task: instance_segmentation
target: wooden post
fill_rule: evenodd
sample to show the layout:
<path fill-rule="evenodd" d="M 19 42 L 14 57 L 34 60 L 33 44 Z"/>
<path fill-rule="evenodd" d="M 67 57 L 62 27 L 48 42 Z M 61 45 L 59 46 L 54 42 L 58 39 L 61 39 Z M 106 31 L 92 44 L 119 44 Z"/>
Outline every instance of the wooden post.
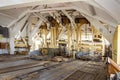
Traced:
<path fill-rule="evenodd" d="M 10 54 L 14 54 L 15 48 L 14 49 L 15 46 L 14 41 L 14 37 L 10 37 L 10 41 L 9 39 L 10 45 Z"/>
<path fill-rule="evenodd" d="M 84 24 L 80 25 L 79 30 L 79 35 L 80 33 L 79 38 L 79 44 L 81 49 L 82 41 L 82 25 Z"/>
<path fill-rule="evenodd" d="M 102 36 L 102 57 L 104 55 L 105 51 L 105 39 L 103 35 Z"/>
<path fill-rule="evenodd" d="M 82 42 L 81 37 L 82 33 L 81 35 L 82 31 L 81 33 L 81 26 L 85 23 L 79 23 L 77 24 L 76 33 L 76 45 L 77 49 L 76 47 L 77 51 L 79 51 L 79 47 L 80 49 L 79 44 L 81 45 L 81 40 Z M 80 41 L 80 42 L 79 43 L 79 41 Z"/>
<path fill-rule="evenodd" d="M 56 40 L 57 36 L 56 27 L 53 27 L 53 34 L 54 44 L 54 48 L 58 47 L 57 46 L 57 41 Z"/>
<path fill-rule="evenodd" d="M 102 36 L 102 57 L 103 55 L 104 57 L 105 49 L 105 39 L 103 35 Z M 104 60 L 103 57 L 102 58 L 102 60 Z"/>
<path fill-rule="evenodd" d="M 94 49 L 94 43 L 93 39 L 94 35 L 94 28 L 95 27 L 91 26 L 92 32 L 92 47 L 91 48 L 93 53 Z"/>
<path fill-rule="evenodd" d="M 79 31 L 79 25 L 78 23 L 76 30 L 76 48 L 78 52 L 79 50 L 79 36 L 80 38 L 79 34 L 80 36 Z"/>
<path fill-rule="evenodd" d="M 75 26 L 71 33 L 72 35 L 72 37 L 71 37 L 74 41 L 72 43 L 72 49 L 73 59 L 75 59 L 75 52 L 76 54 L 75 50 L 77 50 L 77 44 L 76 44 L 78 39 L 76 39 L 77 37 L 76 38 L 77 35 L 76 30 L 77 26 L 75 29 Z"/>
<path fill-rule="evenodd" d="M 54 29 L 55 28 L 51 27 L 51 48 L 54 48 Z"/>
<path fill-rule="evenodd" d="M 117 27 L 114 33 L 112 43 L 112 58 L 117 64 L 117 53 L 118 49 L 117 51 L 117 47 L 118 43 L 117 45 L 118 40 L 117 42 L 118 38 L 117 40 L 118 36 L 118 27 Z"/>
<path fill-rule="evenodd" d="M 118 64 L 120 64 L 120 26 L 119 24 L 115 31 L 113 38 L 112 49 L 112 59 Z"/>
<path fill-rule="evenodd" d="M 120 64 L 120 25 L 118 25 L 118 29 L 117 40 L 117 64 Z"/>
<path fill-rule="evenodd" d="M 71 44 L 71 39 L 70 41 L 71 38 L 70 27 L 67 23 L 66 27 L 67 25 L 68 37 L 68 46 L 69 54 L 70 56 Z"/>
<path fill-rule="evenodd" d="M 57 47 L 57 43 L 56 38 L 57 38 L 56 33 L 56 27 L 51 27 L 51 48 L 56 48 Z"/>
<path fill-rule="evenodd" d="M 13 30 L 9 29 L 10 39 L 9 38 L 10 50 L 10 54 L 14 54 L 15 49 L 14 46 L 15 48 L 14 40 L 14 36 L 12 35 L 12 31 Z"/>
<path fill-rule="evenodd" d="M 44 48 L 47 48 L 47 29 L 45 28 L 43 29 L 44 39 Z"/>

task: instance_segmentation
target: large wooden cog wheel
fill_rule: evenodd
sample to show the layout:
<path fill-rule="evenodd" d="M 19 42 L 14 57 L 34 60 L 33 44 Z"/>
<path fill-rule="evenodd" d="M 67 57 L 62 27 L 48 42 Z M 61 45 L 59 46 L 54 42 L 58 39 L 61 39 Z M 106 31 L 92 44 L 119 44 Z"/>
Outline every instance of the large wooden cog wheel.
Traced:
<path fill-rule="evenodd" d="M 43 48 L 41 51 L 43 56 L 48 55 L 48 49 Z"/>

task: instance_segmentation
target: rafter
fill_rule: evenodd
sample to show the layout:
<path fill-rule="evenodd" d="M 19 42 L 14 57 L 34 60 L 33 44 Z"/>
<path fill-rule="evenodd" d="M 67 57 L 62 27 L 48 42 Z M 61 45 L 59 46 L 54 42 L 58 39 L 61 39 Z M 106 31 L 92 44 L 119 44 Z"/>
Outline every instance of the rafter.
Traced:
<path fill-rule="evenodd" d="M 58 16 L 59 14 L 54 13 L 54 16 L 50 11 L 49 13 L 58 23 L 61 27 L 63 27 L 62 22 L 61 24 L 60 20 Z"/>
<path fill-rule="evenodd" d="M 10 23 L 7 27 L 9 28 L 19 21 L 21 19 L 25 17 L 25 16 L 28 12 L 28 10 L 24 12 L 19 16 L 19 17 Z"/>
<path fill-rule="evenodd" d="M 83 6 L 77 3 L 73 3 L 72 5 L 73 5 L 75 10 L 79 11 L 79 12 L 87 15 L 92 17 L 93 18 L 104 22 L 112 26 L 117 27 L 115 26 L 119 23 L 115 22 L 113 22 L 111 18 L 111 20 L 105 19 L 107 18 L 96 16 L 98 15 L 94 16 L 92 15 L 90 11 L 85 9 L 86 8 L 80 7 Z M 107 15 L 106 14 L 106 16 L 107 16 Z"/>
<path fill-rule="evenodd" d="M 14 38 L 17 33 L 18 33 L 25 23 L 27 19 L 28 19 L 30 15 L 26 15 L 28 16 L 25 16 L 22 20 L 18 22 L 16 26 L 14 26 L 12 30 L 12 28 L 10 28 L 10 40 L 9 38 L 10 42 L 9 40 L 10 44 L 10 53 L 13 54 L 14 54 L 15 49 L 14 46 L 15 46 L 14 43 Z"/>
<path fill-rule="evenodd" d="M 15 25 L 13 24 L 15 24 L 23 18 L 28 14 L 28 15 L 31 15 L 29 14 L 28 13 L 28 12 L 36 7 L 35 5 L 34 7 L 33 7 L 29 9 L 28 9 L 22 13 L 22 14 L 18 16 L 18 18 L 12 21 L 7 27 L 9 28 L 13 26 Z"/>
<path fill-rule="evenodd" d="M 12 32 L 11 32 L 13 37 L 14 36 L 18 33 L 18 31 L 22 30 L 21 29 L 24 25 L 26 21 L 26 19 L 27 21 L 30 15 L 28 15 L 26 16 L 14 26 Z"/>
<path fill-rule="evenodd" d="M 57 39 L 59 40 L 62 34 L 65 34 L 63 33 L 67 30 L 66 29 L 64 26 L 59 34 Z"/>
<path fill-rule="evenodd" d="M 4 13 L 0 13 L 0 14 L 9 18 L 13 19 L 15 18 L 9 15 Z"/>
<path fill-rule="evenodd" d="M 0 9 L 3 10 L 1 9 L 6 9 L 17 8 L 31 6 L 42 5 L 46 4 L 44 5 L 48 4 L 52 4 L 63 3 L 71 2 L 82 1 L 89 1 L 87 0 L 48 0 L 50 1 L 46 0 L 15 0 L 17 1 L 13 0 L 1 0 L 0 5 Z"/>
<path fill-rule="evenodd" d="M 40 19 L 39 20 L 36 24 L 34 29 L 33 29 L 29 38 L 31 39 L 35 34 L 38 30 L 40 26 L 41 26 L 43 21 Z"/>
<path fill-rule="evenodd" d="M 100 30 L 101 35 L 102 34 L 111 44 L 112 42 L 113 33 L 112 35 L 105 27 L 101 22 L 100 24 L 100 21 L 93 18 L 84 14 L 81 14 L 88 19 L 90 21 L 91 25 L 93 25 L 99 32 Z"/>
<path fill-rule="evenodd" d="M 41 9 L 30 10 L 29 13 L 38 12 L 40 12 L 43 13 L 41 12 L 48 13 L 51 11 L 55 11 L 54 12 L 57 10 L 61 10 L 72 9 L 74 7 L 68 6 L 66 7 L 55 7 L 51 8 Z"/>
<path fill-rule="evenodd" d="M 62 11 L 69 19 L 71 23 L 71 25 L 73 28 L 77 26 L 76 25 L 74 21 L 71 16 L 66 12 L 68 11 L 63 10 Z"/>
<path fill-rule="evenodd" d="M 120 4 L 116 1 L 118 0 L 102 0 L 104 1 L 100 0 L 95 0 L 95 2 L 96 2 L 105 9 L 107 13 L 108 13 L 119 22 L 120 20 L 120 16 L 119 18 L 120 13 L 119 8 L 120 10 Z M 112 4 L 112 8 L 111 6 Z"/>
<path fill-rule="evenodd" d="M 44 19 L 42 20 L 46 22 L 47 23 L 51 23 L 45 18 L 47 17 L 39 13 L 37 14 L 40 18 Z"/>

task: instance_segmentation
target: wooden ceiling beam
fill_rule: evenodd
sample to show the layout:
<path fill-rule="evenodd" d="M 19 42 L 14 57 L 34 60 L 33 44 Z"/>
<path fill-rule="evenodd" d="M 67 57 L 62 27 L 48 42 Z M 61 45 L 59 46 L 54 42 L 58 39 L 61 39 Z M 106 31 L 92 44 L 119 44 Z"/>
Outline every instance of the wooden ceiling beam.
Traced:
<path fill-rule="evenodd" d="M 112 42 L 112 40 L 113 34 L 110 33 L 100 21 L 93 18 L 84 14 L 82 15 L 85 17 L 90 21 L 91 25 L 92 25 L 106 38 L 111 44 Z"/>
<path fill-rule="evenodd" d="M 103 1 L 99 0 L 95 0 L 95 2 L 104 8 L 108 14 L 109 14 L 120 23 L 119 20 L 120 22 L 120 15 L 119 17 L 120 12 L 119 8 L 120 10 L 120 5 L 118 1 L 116 0 L 105 0 Z"/>
<path fill-rule="evenodd" d="M 0 10 L 7 9 L 16 8 L 25 7 L 32 6 L 41 5 L 52 4 L 65 3 L 70 2 L 83 1 L 89 1 L 87 0 L 48 0 L 50 1 L 46 0 L 1 0 L 0 3 Z"/>

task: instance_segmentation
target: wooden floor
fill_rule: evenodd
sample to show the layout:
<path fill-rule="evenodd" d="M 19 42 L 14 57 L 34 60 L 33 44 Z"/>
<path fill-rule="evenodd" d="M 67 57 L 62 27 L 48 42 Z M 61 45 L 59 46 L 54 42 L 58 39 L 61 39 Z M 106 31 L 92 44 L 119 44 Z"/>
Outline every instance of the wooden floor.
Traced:
<path fill-rule="evenodd" d="M 30 56 L 26 55 L 0 55 L 0 62 L 11 61 L 17 61 L 26 59 Z"/>
<path fill-rule="evenodd" d="M 54 69 L 47 70 L 40 73 L 39 78 L 33 80 L 106 80 L 106 79 L 105 64 L 104 66 L 103 62 L 89 62 L 79 61 L 76 61 L 69 63 L 59 66 Z"/>
<path fill-rule="evenodd" d="M 43 69 L 41 68 L 45 68 L 44 66 L 40 66 L 27 69 L 16 71 L 0 74 L 0 80 L 4 80 L 3 79 L 7 80 L 106 80 L 106 73 L 105 66 L 103 62 L 98 62 L 84 61 L 76 60 L 74 61 L 61 64 L 58 66 L 54 66 L 49 68 Z M 39 63 L 40 64 L 38 65 L 43 64 L 45 63 L 44 61 L 40 61 Z M 13 77 L 16 77 L 14 76 L 19 76 L 21 77 L 15 79 L 15 78 L 13 79 Z M 27 74 L 29 72 L 34 72 L 29 74 L 30 75 L 24 75 Z M 22 75 L 23 73 L 23 76 L 21 76 L 19 75 Z M 35 72 L 33 71 L 37 71 L 37 72 Z M 25 62 L 20 62 L 23 63 Z M 38 71 L 36 70 L 40 70 Z"/>

